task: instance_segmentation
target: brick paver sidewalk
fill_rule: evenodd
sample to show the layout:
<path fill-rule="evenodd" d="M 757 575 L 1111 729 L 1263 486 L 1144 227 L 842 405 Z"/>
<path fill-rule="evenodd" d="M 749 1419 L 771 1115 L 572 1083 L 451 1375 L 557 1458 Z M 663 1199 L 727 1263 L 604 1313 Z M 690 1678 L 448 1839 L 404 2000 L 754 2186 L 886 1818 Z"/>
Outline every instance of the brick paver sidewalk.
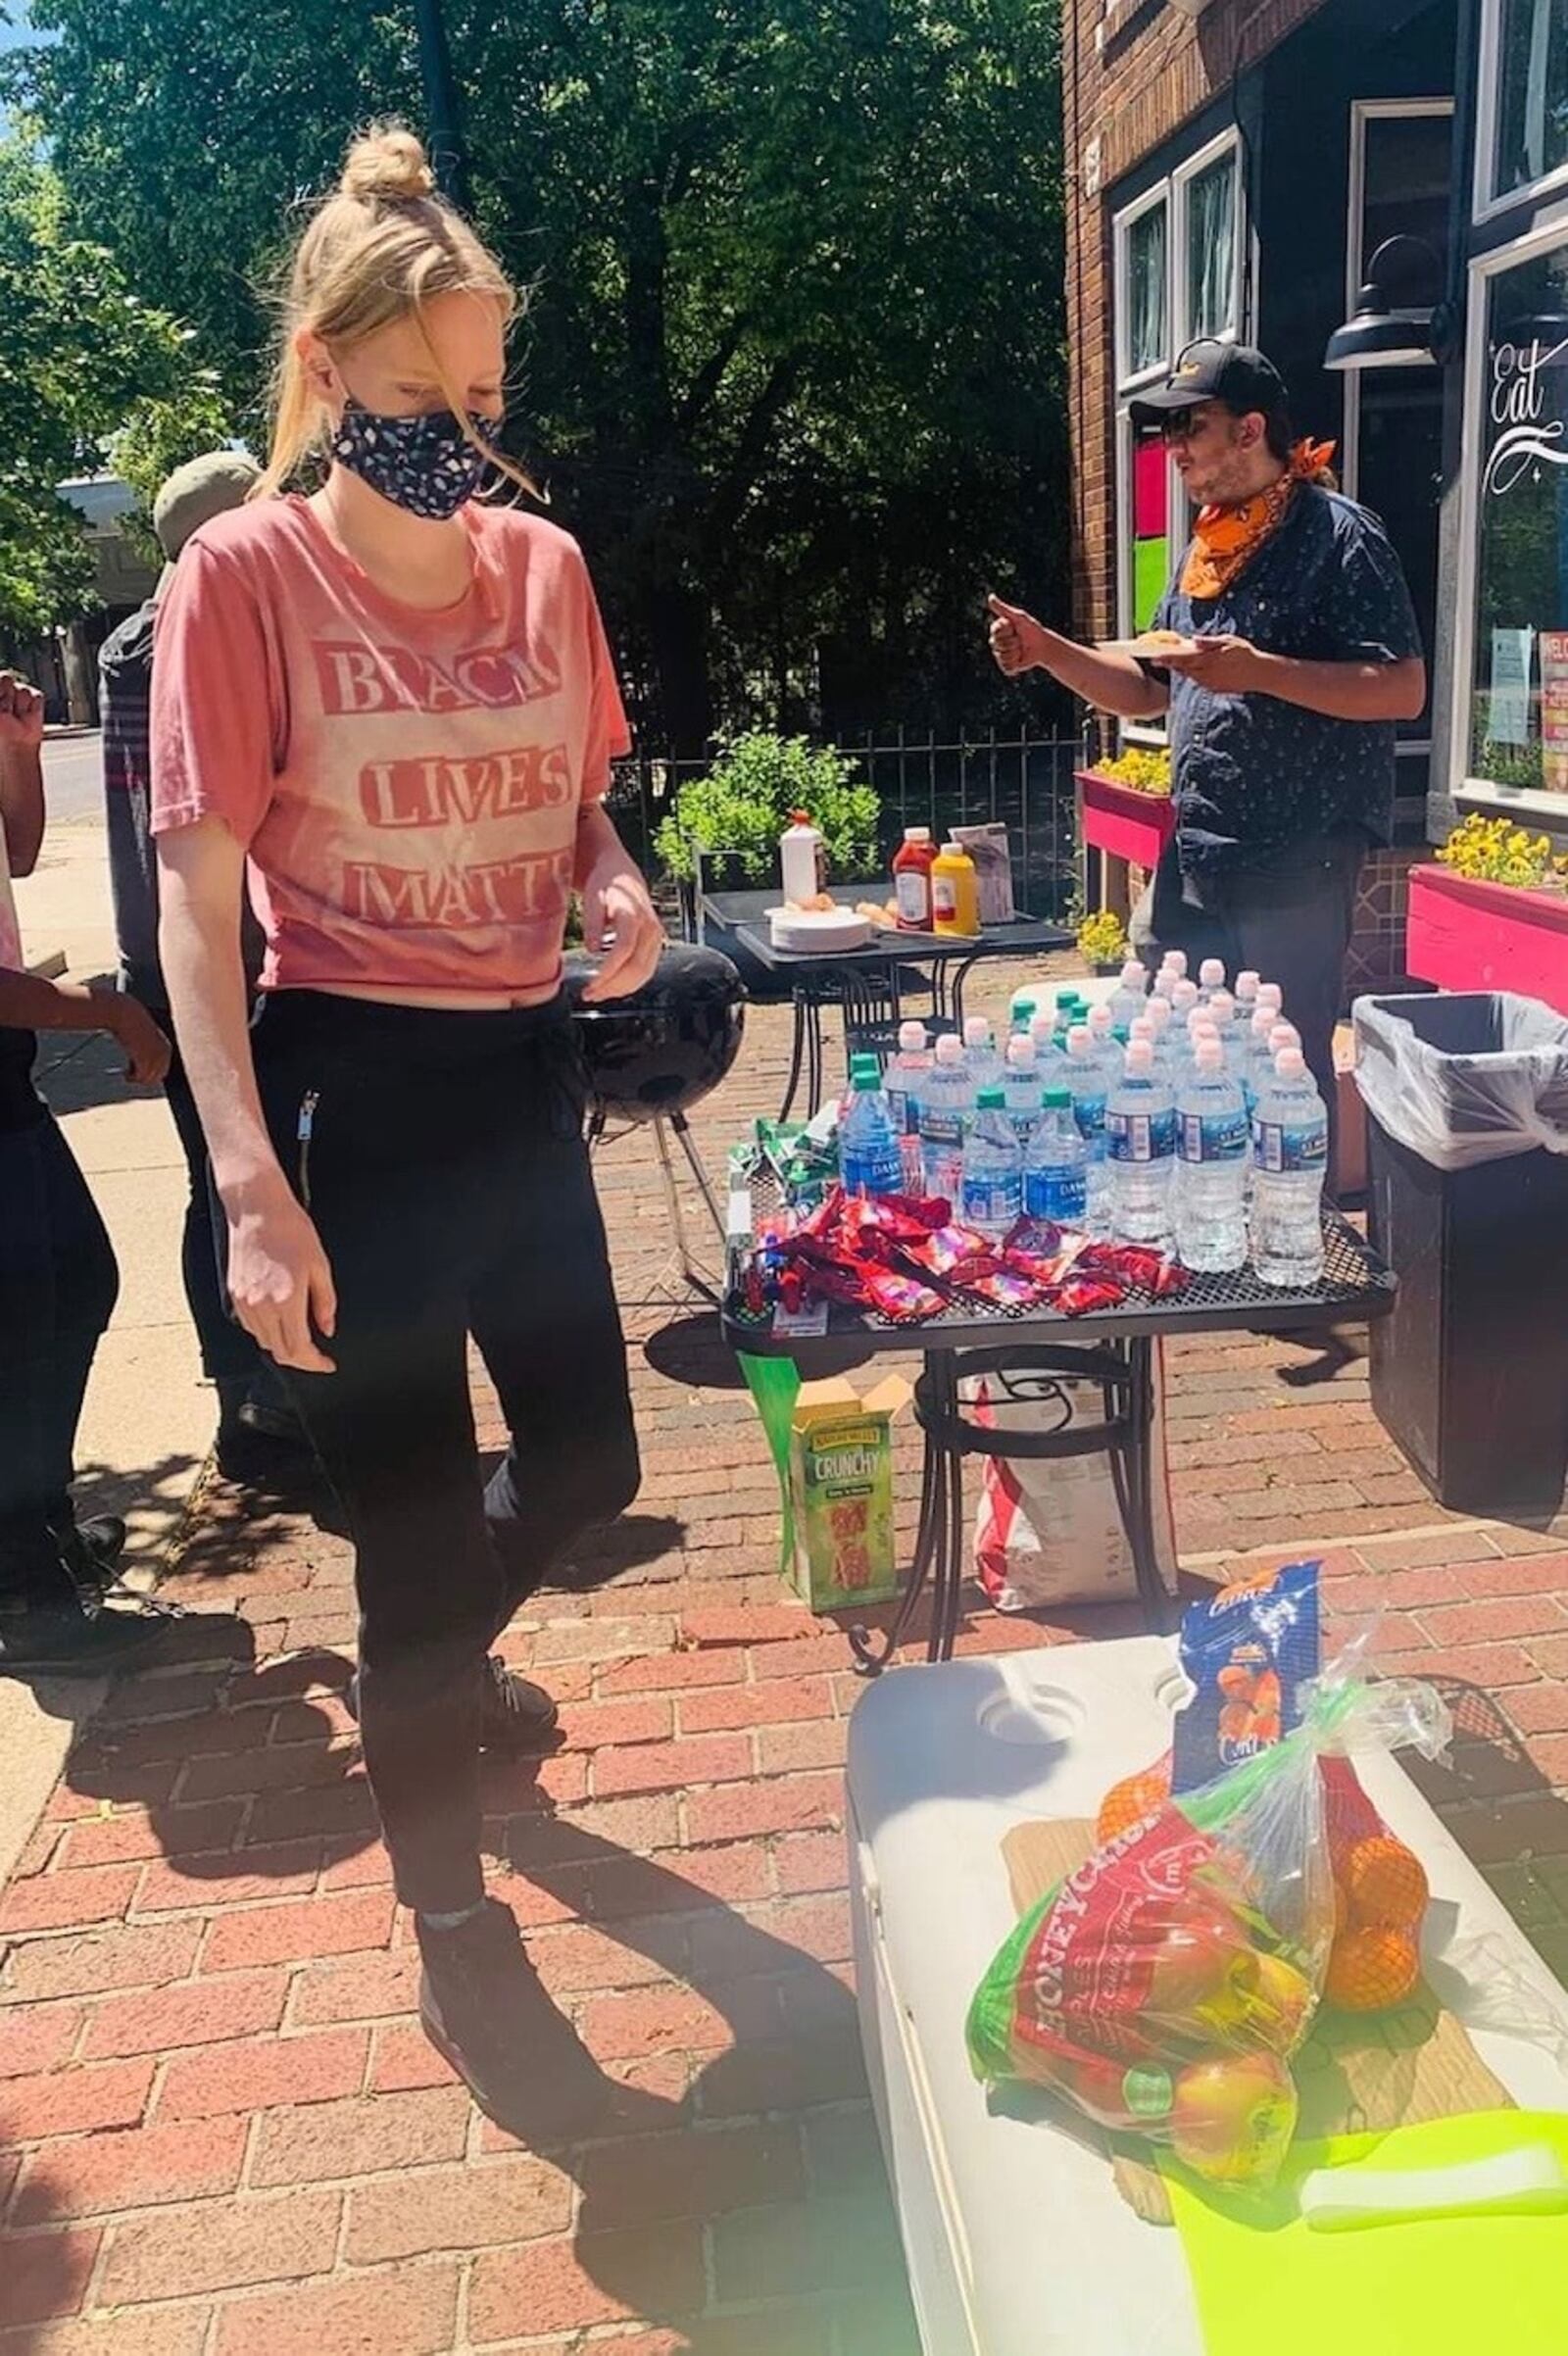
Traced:
<path fill-rule="evenodd" d="M 191 1622 L 170 1666 L 122 1685 L 85 1734 L 0 1906 L 0 2356 L 423 2355 L 518 2346 L 542 2356 L 914 2356 L 916 2343 L 860 2069 L 850 1985 L 840 1770 L 855 1686 L 842 1634 L 781 1598 L 776 1491 L 753 1410 L 710 1328 L 665 1285 L 667 1240 L 645 1143 L 609 1153 L 602 1178 L 628 1327 L 647 1476 L 635 1512 L 578 1566 L 609 1586 L 538 1597 L 508 1644 L 563 1700 L 562 1748 L 488 1776 L 496 1886 L 528 1927 L 540 1977 L 537 2113 L 517 2139 L 481 2121 L 413 2022 L 414 1947 L 394 1905 L 342 1694 L 352 1632 L 348 1548 L 305 1516 L 253 1516 L 216 1486 L 200 1500 L 170 1593 L 240 1615 Z M 1460 1521 L 1434 1508 L 1371 1419 L 1361 1358 L 1238 1338 L 1171 1352 L 1169 1445 L 1185 1561 L 1209 1577 L 1237 1557 L 1324 1550 L 1341 1622 L 1384 1610 L 1379 1656 L 1446 1682 L 1463 1737 L 1434 1793 L 1554 1964 L 1568 1958 L 1568 1538 Z M 712 1148 L 777 1098 L 783 1023 L 759 1010 L 743 1064 L 705 1119 Z M 973 1649 L 1092 1633 L 976 1617 L 961 1642 Z"/>

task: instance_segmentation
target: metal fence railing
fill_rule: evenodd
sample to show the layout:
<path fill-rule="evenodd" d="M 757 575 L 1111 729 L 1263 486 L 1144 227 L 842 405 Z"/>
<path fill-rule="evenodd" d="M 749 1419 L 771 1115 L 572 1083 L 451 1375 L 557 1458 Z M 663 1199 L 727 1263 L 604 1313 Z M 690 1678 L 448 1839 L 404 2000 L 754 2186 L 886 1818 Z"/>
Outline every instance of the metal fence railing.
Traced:
<path fill-rule="evenodd" d="M 980 735 L 944 742 L 900 731 L 885 740 L 842 741 L 835 748 L 858 764 L 877 793 L 882 810 L 880 850 L 889 860 L 906 825 L 930 825 L 937 833 L 956 825 L 1001 822 L 1007 826 L 1017 904 L 1039 917 L 1061 915 L 1077 881 L 1074 771 L 1086 762 L 1082 738 Z M 649 874 L 657 872 L 654 834 L 686 779 L 708 773 L 712 760 L 679 761 L 641 750 L 617 765 L 608 806 L 628 847 Z"/>

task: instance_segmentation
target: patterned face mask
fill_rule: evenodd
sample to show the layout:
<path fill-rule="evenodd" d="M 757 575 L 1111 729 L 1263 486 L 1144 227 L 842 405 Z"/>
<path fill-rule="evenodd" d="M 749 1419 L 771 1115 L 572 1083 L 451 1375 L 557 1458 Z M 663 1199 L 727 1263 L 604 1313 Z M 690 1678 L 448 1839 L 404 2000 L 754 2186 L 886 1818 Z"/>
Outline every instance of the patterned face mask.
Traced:
<path fill-rule="evenodd" d="M 468 412 L 468 421 L 482 446 L 478 448 L 465 436 L 459 419 L 450 409 L 406 417 L 370 412 L 349 398 L 331 447 L 331 455 L 387 500 L 423 518 L 446 520 L 478 490 L 488 468 L 487 450 L 499 446 L 501 423 L 481 413 Z"/>

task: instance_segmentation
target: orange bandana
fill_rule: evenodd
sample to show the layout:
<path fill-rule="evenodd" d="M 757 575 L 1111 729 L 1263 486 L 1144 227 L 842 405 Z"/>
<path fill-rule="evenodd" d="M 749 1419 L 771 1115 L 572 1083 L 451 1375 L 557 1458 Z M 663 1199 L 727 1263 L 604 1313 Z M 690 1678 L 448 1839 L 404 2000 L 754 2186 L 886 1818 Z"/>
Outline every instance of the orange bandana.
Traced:
<path fill-rule="evenodd" d="M 1304 480 L 1334 488 L 1331 466 L 1336 445 L 1302 440 L 1292 449 L 1285 473 L 1264 492 L 1238 507 L 1207 506 L 1200 510 L 1194 524 L 1193 539 L 1179 583 L 1183 593 L 1201 600 L 1217 597 L 1282 524 L 1298 482 Z"/>

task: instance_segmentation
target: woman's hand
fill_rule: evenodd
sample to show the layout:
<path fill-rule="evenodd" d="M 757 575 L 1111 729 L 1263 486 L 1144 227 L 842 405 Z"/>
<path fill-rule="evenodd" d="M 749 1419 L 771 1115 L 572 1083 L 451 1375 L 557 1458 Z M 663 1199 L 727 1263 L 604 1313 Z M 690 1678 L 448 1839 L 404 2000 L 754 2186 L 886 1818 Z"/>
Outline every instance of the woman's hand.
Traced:
<path fill-rule="evenodd" d="M 41 693 L 19 672 L 0 669 L 0 747 L 18 750 L 35 750 L 42 744 L 44 728 L 44 699 Z"/>
<path fill-rule="evenodd" d="M 640 870 L 617 841 L 590 868 L 582 884 L 583 920 L 586 947 L 603 959 L 596 976 L 581 994 L 590 1003 L 631 995 L 653 977 L 664 941 L 663 929 Z M 614 935 L 607 949 L 607 936 Z"/>
<path fill-rule="evenodd" d="M 277 1364 L 316 1374 L 333 1374 L 335 1362 L 317 1345 L 316 1332 L 329 1339 L 335 1330 L 336 1297 L 330 1266 L 313 1222 L 279 1172 L 226 1205 L 229 1231 L 227 1281 L 232 1305 L 241 1325 Z"/>

